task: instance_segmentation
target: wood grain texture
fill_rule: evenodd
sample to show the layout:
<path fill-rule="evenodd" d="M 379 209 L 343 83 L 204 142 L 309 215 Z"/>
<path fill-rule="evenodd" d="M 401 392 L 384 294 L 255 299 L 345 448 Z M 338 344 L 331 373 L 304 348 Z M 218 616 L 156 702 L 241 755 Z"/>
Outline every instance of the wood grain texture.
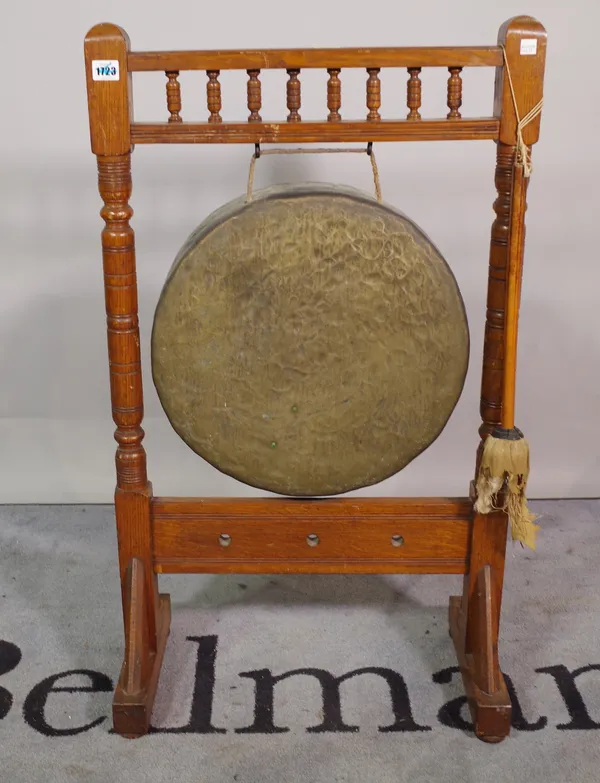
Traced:
<path fill-rule="evenodd" d="M 128 67 L 130 71 L 174 70 L 279 69 L 329 68 L 416 67 L 437 67 L 502 66 L 502 53 L 499 46 L 467 47 L 391 47 L 357 48 L 293 49 L 210 51 L 183 51 L 131 52 L 128 57 Z"/>
<path fill-rule="evenodd" d="M 481 739 L 487 742 L 500 742 L 510 733 L 512 706 L 498 659 L 498 642 L 504 574 L 508 519 L 502 511 L 486 515 L 475 513 L 472 521 L 468 569 L 465 575 L 462 597 L 451 597 L 449 610 L 450 630 L 454 643 L 476 734 Z M 475 487 L 471 484 L 471 496 L 475 497 Z"/>
<path fill-rule="evenodd" d="M 184 520 L 189 517 L 234 517 L 253 519 L 269 517 L 285 521 L 300 516 L 307 519 L 327 517 L 353 520 L 363 515 L 371 517 L 425 516 L 430 519 L 458 519 L 469 518 L 472 513 L 472 502 L 470 498 L 423 497 L 405 498 L 366 498 L 362 497 L 319 499 L 271 498 L 221 498 L 217 497 L 189 498 L 160 496 L 152 498 L 152 513 L 154 519 L 176 517 Z"/>
<path fill-rule="evenodd" d="M 494 633 L 497 639 L 502 603 L 502 595 L 504 575 L 508 518 L 504 512 L 496 512 L 486 515 L 474 514 L 471 532 L 471 540 L 468 571 L 465 576 L 463 590 L 463 606 L 465 625 L 465 652 L 469 654 L 480 648 L 480 619 L 477 613 L 477 604 L 475 597 L 478 587 L 479 572 L 486 566 L 490 565 L 493 575 L 492 590 L 495 622 Z"/>
<path fill-rule="evenodd" d="M 99 25 L 87 34 L 85 52 L 92 150 L 97 154 L 99 191 L 104 203 L 101 214 L 105 222 L 102 241 L 112 411 L 115 424 L 117 486 L 115 501 L 125 634 L 125 657 L 113 704 L 114 726 L 123 736 L 139 736 L 147 731 L 170 621 L 169 596 L 159 598 L 152 560 L 150 500 L 151 488 L 147 480 L 145 452 L 142 443 L 143 396 L 141 374 L 134 236 L 129 222 L 132 215 L 129 199 L 131 194 L 130 123 L 132 117 L 130 79 L 126 69 L 126 54 L 129 44 L 126 34 L 114 25 Z M 118 60 L 121 75 L 118 81 L 97 82 L 92 79 L 93 60 Z"/>
<path fill-rule="evenodd" d="M 347 499 L 299 501 L 294 499 L 218 499 L 196 500 L 157 498 L 153 503 L 155 569 L 160 573 L 206 572 L 213 573 L 465 573 L 472 506 L 468 500 L 423 499 L 405 500 L 383 499 Z M 319 545 L 309 546 L 308 535 L 318 535 Z M 395 547 L 391 536 L 402 536 L 404 544 Z M 231 538 L 226 548 L 219 542 L 223 533 Z"/>
<path fill-rule="evenodd" d="M 368 77 L 366 87 L 366 91 L 367 95 L 366 100 L 367 107 L 369 110 L 367 117 L 367 121 L 372 122 L 380 121 L 381 117 L 379 111 L 381 104 L 381 84 L 379 76 L 380 68 L 368 68 Z"/>
<path fill-rule="evenodd" d="M 327 104 L 329 111 L 327 119 L 331 122 L 336 122 L 341 120 L 341 115 L 339 111 L 341 107 L 341 81 L 339 77 L 340 72 L 340 68 L 328 68 L 329 79 L 327 83 Z"/>
<path fill-rule="evenodd" d="M 447 115 L 447 119 L 455 120 L 461 117 L 459 110 L 462 104 L 462 81 L 461 74 L 462 68 L 449 67 L 450 76 L 447 85 L 447 105 L 450 110 Z"/>
<path fill-rule="evenodd" d="M 166 72 L 167 82 L 166 86 L 167 102 L 167 107 L 170 114 L 167 122 L 174 123 L 180 123 L 182 120 L 180 113 L 182 107 L 181 100 L 181 88 L 178 79 L 179 75 L 178 71 Z"/>
<path fill-rule="evenodd" d="M 512 704 L 502 672 L 498 670 L 498 687 L 494 693 L 486 693 L 477 686 L 474 655 L 465 653 L 460 597 L 454 596 L 450 598 L 449 615 L 450 634 L 453 640 L 476 736 L 487 743 L 497 743 L 502 741 L 509 735 L 511 726 Z M 475 652 L 475 656 L 488 647 L 488 641 L 482 632 L 479 646 Z"/>
<path fill-rule="evenodd" d="M 146 621 L 147 608 L 145 604 L 145 589 L 144 566 L 140 558 L 134 558 L 129 562 L 126 572 L 125 583 L 126 591 L 125 640 L 125 668 L 123 680 L 123 688 L 125 693 L 131 695 L 139 693 L 149 673 L 151 649 L 155 649 L 155 644 L 151 647 L 150 642 L 148 625 Z"/>
<path fill-rule="evenodd" d="M 142 443 L 144 432 L 141 426 L 143 415 L 143 400 L 138 313 L 134 234 L 129 222 L 133 212 L 129 204 L 132 185 L 130 154 L 117 156 L 97 156 L 99 192 L 105 204 L 100 213 L 106 224 L 102 234 L 103 261 L 112 408 L 114 422 L 118 426 L 114 434 L 118 444 L 116 456 L 117 486 L 122 489 L 143 489 L 147 486 L 146 456 Z"/>
<path fill-rule="evenodd" d="M 473 674 L 475 683 L 480 690 L 489 694 L 496 693 L 500 686 L 499 678 L 500 674 L 498 659 L 498 627 L 496 620 L 498 614 L 494 603 L 495 593 L 493 582 L 493 572 L 487 563 L 479 572 L 477 576 L 477 587 L 473 599 L 473 614 L 477 614 L 477 623 L 480 634 L 477 652 L 473 657 Z"/>
<path fill-rule="evenodd" d="M 407 104 L 409 111 L 407 118 L 409 120 L 420 120 L 421 116 L 419 109 L 421 106 L 421 83 L 420 74 L 422 69 L 419 67 L 408 69 L 409 77 L 407 84 Z"/>
<path fill-rule="evenodd" d="M 126 689 L 129 672 L 126 657 L 115 690 L 112 709 L 114 731 L 127 739 L 139 738 L 148 732 L 163 659 L 169 633 L 171 617 L 170 600 L 169 595 L 161 594 L 158 615 L 158 638 L 156 651 L 149 651 L 141 647 L 132 646 L 132 656 L 134 660 L 138 656 L 148 656 L 143 678 L 139 682 L 139 689 L 133 692 Z M 133 595 L 130 605 L 138 605 Z"/>
<path fill-rule="evenodd" d="M 249 122 L 261 122 L 262 120 L 260 113 L 262 103 L 260 75 L 260 70 L 248 70 L 247 95 L 247 105 L 250 112 L 248 119 Z"/>
<path fill-rule="evenodd" d="M 208 82 L 207 83 L 207 103 L 209 114 L 208 123 L 221 123 L 222 119 L 220 112 L 222 107 L 221 98 L 221 86 L 219 80 L 219 70 L 207 71 Z"/>
<path fill-rule="evenodd" d="M 134 144 L 175 143 L 283 143 L 397 141 L 437 141 L 494 139 L 498 138 L 499 120 L 492 117 L 454 120 L 440 119 L 422 120 L 418 123 L 407 120 L 381 120 L 377 122 L 358 121 L 322 122 L 304 121 L 300 123 L 270 122 L 243 123 L 224 122 L 217 125 L 206 123 L 133 123 L 131 127 L 131 137 Z"/>
<path fill-rule="evenodd" d="M 513 169 L 516 151 L 515 147 L 497 143 L 495 179 L 497 197 L 493 206 L 496 217 L 492 225 L 489 262 L 486 320 L 485 326 L 480 411 L 482 422 L 479 433 L 483 440 L 500 423 L 502 414 L 502 396 L 504 372 L 504 336 L 506 291 L 508 260 Z"/>
<path fill-rule="evenodd" d="M 547 41 L 547 35 L 543 26 L 534 18 L 527 16 L 518 16 L 507 21 L 500 29 L 497 42 L 504 46 L 511 74 L 520 116 L 522 118 L 542 99 Z M 516 144 L 517 121 L 507 73 L 505 67 L 498 67 L 496 73 L 494 108 L 494 115 L 501 118 L 500 141 L 505 144 L 512 145 Z M 523 129 L 523 141 L 528 145 L 534 144 L 539 138 L 541 114 L 535 119 Z M 536 41 L 537 51 L 534 55 L 520 53 L 521 43 L 523 39 Z"/>
<path fill-rule="evenodd" d="M 287 117 L 287 122 L 295 123 L 301 121 L 301 117 L 299 113 L 301 106 L 301 84 L 299 79 L 300 69 L 287 69 L 288 79 L 286 86 L 287 100 L 287 106 L 289 113 Z"/>
<path fill-rule="evenodd" d="M 501 123 L 499 139 L 497 145 L 496 186 L 498 194 L 494 207 L 496 218 L 492 227 L 482 379 L 480 436 L 484 438 L 503 420 L 503 402 L 511 408 L 504 413 L 505 422 L 514 422 L 514 401 L 516 377 L 516 343 L 525 235 L 524 218 L 526 207 L 526 183 L 520 183 L 515 191 L 515 177 L 517 130 L 514 103 L 506 67 L 499 67 L 496 72 L 494 110 Z M 546 46 L 546 33 L 542 25 L 530 17 L 516 17 L 504 23 L 499 32 L 498 41 L 505 47 L 517 103 L 521 118 L 542 99 Z M 540 116 L 523 130 L 525 144 L 532 145 L 539 137 Z M 514 280 L 516 274 L 517 285 L 511 287 L 511 324 L 507 325 L 506 317 L 509 269 Z M 520 53 L 521 42 L 523 38 L 536 42 L 537 52 L 533 55 Z"/>
<path fill-rule="evenodd" d="M 145 622 L 149 647 L 155 651 L 157 646 L 157 632 L 159 604 L 157 579 L 153 571 L 153 555 L 151 511 L 151 488 L 149 484 L 144 490 L 136 491 L 117 489 L 115 493 L 115 512 L 117 528 L 118 547 L 123 603 L 123 610 L 126 626 L 128 615 L 127 571 L 133 559 L 140 560 L 145 576 L 144 610 L 146 615 Z"/>
<path fill-rule="evenodd" d="M 129 38 L 121 28 L 111 24 L 100 24 L 92 28 L 85 37 L 84 50 L 91 143 L 92 152 L 97 155 L 118 155 L 129 153 L 131 149 L 130 126 L 133 116 L 131 97 L 131 77 L 127 70 L 127 60 L 129 48 Z M 93 81 L 92 63 L 96 60 L 113 60 L 119 63 L 120 77 L 118 81 Z"/>
<path fill-rule="evenodd" d="M 521 282 L 523 267 L 525 224 L 526 194 L 528 179 L 524 177 L 523 165 L 517 165 L 514 170 L 512 181 L 510 236 L 508 247 L 508 257 L 504 335 L 504 356 L 501 424 L 504 429 L 512 429 L 515 425 L 516 379 L 517 363 L 517 348 Z"/>
<path fill-rule="evenodd" d="M 495 114 L 501 118 L 500 141 L 506 144 L 518 144 L 517 123 L 542 99 L 546 46 L 546 34 L 542 25 L 530 17 L 517 17 L 504 24 L 499 33 L 499 42 L 505 46 L 506 66 L 497 70 L 495 92 Z M 518 159 L 512 161 L 509 228 L 506 262 L 506 274 L 503 334 L 503 366 L 501 424 L 505 429 L 513 429 L 515 422 L 517 339 L 525 233 L 526 190 L 528 180 L 524 177 L 523 162 Z M 522 132 L 524 144 L 531 145 L 538 140 L 541 115 L 524 127 Z M 525 40 L 528 50 L 521 50 Z"/>

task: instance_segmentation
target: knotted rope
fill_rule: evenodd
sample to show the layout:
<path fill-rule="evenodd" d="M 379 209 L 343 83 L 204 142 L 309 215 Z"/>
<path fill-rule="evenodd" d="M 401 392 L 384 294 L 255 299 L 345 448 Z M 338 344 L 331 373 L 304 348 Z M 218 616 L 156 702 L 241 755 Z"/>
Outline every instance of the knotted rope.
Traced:
<path fill-rule="evenodd" d="M 505 48 L 502 44 L 503 58 L 510 88 L 515 113 L 517 121 L 517 162 L 523 166 L 523 173 L 526 178 L 530 177 L 532 170 L 531 157 L 529 148 L 523 139 L 523 129 L 530 123 L 540 115 L 543 105 L 543 97 L 522 119 L 520 116 L 514 86 Z"/>

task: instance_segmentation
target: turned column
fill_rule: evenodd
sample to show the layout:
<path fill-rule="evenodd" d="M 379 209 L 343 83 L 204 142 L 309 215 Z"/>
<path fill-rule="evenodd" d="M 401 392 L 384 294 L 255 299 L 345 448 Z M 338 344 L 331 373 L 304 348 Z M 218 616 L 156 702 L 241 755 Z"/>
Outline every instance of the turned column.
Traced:
<path fill-rule="evenodd" d="M 102 241 L 112 413 L 116 429 L 114 435 L 117 442 L 115 507 L 124 616 L 128 617 L 126 581 L 129 564 L 136 557 L 142 562 L 146 589 L 145 599 L 148 639 L 151 650 L 156 650 L 158 592 L 152 557 L 151 504 L 151 488 L 147 476 L 142 424 L 143 402 L 134 233 L 129 223 L 133 213 L 129 203 L 132 188 L 131 173 L 131 102 L 130 75 L 127 70 L 128 37 L 120 28 L 110 24 L 100 24 L 91 29 L 85 40 L 85 53 L 92 151 L 97 155 L 99 192 L 104 203 L 100 213 L 105 222 Z M 118 79 L 104 80 L 95 78 L 94 61 L 113 62 L 118 72 Z"/>
<path fill-rule="evenodd" d="M 102 240 L 110 379 L 113 420 L 116 425 L 115 438 L 118 445 L 116 455 L 117 487 L 122 490 L 145 489 L 147 485 L 146 456 L 142 443 L 144 432 L 141 426 L 143 415 L 143 401 L 134 238 L 134 233 L 129 222 L 133 212 L 129 204 L 132 185 L 131 180 L 130 154 L 118 156 L 98 156 L 98 180 L 100 194 L 105 204 L 100 213 L 106 224 L 102 234 Z"/>
<path fill-rule="evenodd" d="M 506 276 L 508 259 L 512 178 L 516 148 L 499 142 L 497 146 L 495 180 L 497 196 L 493 206 L 496 216 L 492 225 L 489 262 L 486 321 L 485 325 L 480 410 L 482 422 L 479 432 L 482 439 L 492 432 L 496 425 L 500 423 L 502 403 L 503 363 L 503 345 L 506 287 Z"/>
<path fill-rule="evenodd" d="M 497 67 L 493 113 L 501 120 L 497 145 L 495 182 L 498 195 L 494 205 L 495 216 L 491 237 L 486 320 L 480 408 L 482 423 L 479 432 L 482 439 L 487 437 L 500 421 L 502 407 L 503 347 L 506 286 L 506 272 L 508 261 L 513 174 L 516 161 L 517 127 L 516 100 L 519 116 L 524 117 L 542 100 L 546 45 L 546 33 L 542 25 L 531 17 L 521 16 L 509 20 L 499 30 L 498 43 L 503 46 L 512 78 L 514 99 L 506 67 Z M 540 115 L 523 128 L 523 141 L 530 147 L 539 139 Z"/>
<path fill-rule="evenodd" d="M 497 68 L 495 88 L 494 113 L 500 124 L 497 144 L 495 181 L 497 192 L 494 208 L 496 216 L 492 226 L 489 262 L 488 288 L 480 408 L 482 421 L 476 473 L 484 441 L 501 420 L 504 360 L 505 310 L 508 268 L 509 264 L 513 186 L 517 162 L 517 114 L 523 118 L 542 100 L 546 45 L 546 33 L 542 25 L 531 17 L 521 16 L 509 20 L 500 28 L 498 42 L 504 49 L 511 75 L 514 95 L 510 84 L 506 65 Z M 475 513 L 468 572 L 465 576 L 462 609 L 466 625 L 465 652 L 470 653 L 477 648 L 481 625 L 471 611 L 481 569 L 489 566 L 490 591 L 494 594 L 493 639 L 497 640 L 501 608 L 506 542 L 507 518 L 505 513 L 498 512 L 485 515 Z M 523 128 L 523 140 L 529 147 L 539 138 L 540 116 Z M 526 208 L 524 198 L 520 214 L 514 217 L 521 222 Z M 522 252 L 522 244 L 518 250 L 513 247 L 512 252 Z"/>

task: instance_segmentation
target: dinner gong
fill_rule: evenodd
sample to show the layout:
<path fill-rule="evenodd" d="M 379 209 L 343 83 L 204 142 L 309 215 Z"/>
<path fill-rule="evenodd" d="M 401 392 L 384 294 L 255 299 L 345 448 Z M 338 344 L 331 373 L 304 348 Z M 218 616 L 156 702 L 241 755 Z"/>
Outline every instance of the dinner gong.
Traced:
<path fill-rule="evenodd" d="M 85 37 L 85 60 L 91 147 L 97 160 L 103 229 L 101 234 L 116 472 L 115 511 L 125 638 L 123 662 L 113 696 L 113 730 L 123 737 L 140 737 L 152 729 L 152 712 L 171 624 L 171 600 L 160 581 L 163 574 L 463 575 L 462 594 L 449 597 L 449 627 L 476 735 L 487 742 L 500 742 L 511 730 L 512 703 L 499 658 L 499 635 L 508 530 L 513 540 L 532 550 L 539 526 L 528 507 L 529 444 L 516 420 L 516 372 L 528 183 L 532 172 L 531 151 L 539 139 L 547 34 L 537 19 L 518 15 L 501 25 L 495 45 L 400 47 L 135 51 L 125 31 L 113 23 L 96 24 Z M 477 458 L 465 477 L 465 495 L 435 496 L 435 470 L 430 490 L 420 497 L 399 497 L 397 487 L 361 497 L 342 495 L 396 475 L 436 440 L 448 422 L 463 390 L 469 355 L 469 329 L 457 282 L 439 250 L 412 220 L 382 200 L 373 144 L 468 141 L 495 145 L 495 188 L 489 256 L 480 258 L 488 270 L 479 413 L 472 429 Z M 152 375 L 167 419 L 189 448 L 221 472 L 257 489 L 258 498 L 199 491 L 190 498 L 161 493 L 160 478 L 150 481 L 143 424 L 142 343 L 139 329 L 137 272 L 144 275 L 143 253 L 136 258 L 133 226 L 131 152 L 141 146 L 184 144 L 253 148 L 246 195 L 205 216 L 176 255 L 158 300 L 151 337 Z M 376 198 L 353 188 L 309 183 L 271 187 L 253 194 L 255 164 L 263 155 L 367 153 L 373 172 Z M 166 112 L 162 120 L 145 121 L 134 114 L 134 86 L 140 71 L 165 74 Z M 463 77 L 476 68 L 494 72 L 491 116 L 473 117 L 463 113 Z M 427 116 L 422 98 L 431 68 L 448 70 L 446 105 Z M 262 91 L 265 82 L 284 90 L 286 113 L 263 120 Z M 405 112 L 399 91 L 382 101 L 382 72 L 407 73 Z M 219 81 L 226 75 L 247 82 L 246 104 L 239 114 Z M 198 115 L 197 89 L 186 106 L 179 77 L 205 78 L 206 109 Z M 301 97 L 319 81 L 309 120 Z M 364 73 L 362 113 L 352 115 L 360 102 L 358 73 Z M 468 155 L 459 173 L 468 175 Z"/>
<path fill-rule="evenodd" d="M 402 213 L 353 188 L 321 184 L 274 186 L 233 201 L 212 213 L 190 236 L 177 255 L 163 288 L 155 314 L 152 338 L 152 371 L 159 398 L 173 428 L 190 448 L 222 472 L 253 486 L 277 493 L 296 496 L 332 495 L 377 483 L 401 470 L 440 435 L 459 398 L 467 371 L 469 348 L 468 326 L 459 289 L 450 268 L 426 235 Z"/>

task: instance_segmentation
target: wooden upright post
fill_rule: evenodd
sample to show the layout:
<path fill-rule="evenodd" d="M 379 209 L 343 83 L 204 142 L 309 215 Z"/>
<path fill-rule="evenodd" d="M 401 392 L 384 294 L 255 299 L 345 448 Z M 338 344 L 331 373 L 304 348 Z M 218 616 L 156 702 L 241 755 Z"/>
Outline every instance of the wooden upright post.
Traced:
<path fill-rule="evenodd" d="M 498 196 L 494 204 L 496 218 L 492 226 L 481 394 L 481 440 L 475 467 L 477 473 L 483 441 L 501 421 L 503 412 L 503 394 L 509 373 L 514 385 L 514 367 L 505 366 L 505 348 L 507 335 L 506 304 L 508 289 L 508 269 L 513 266 L 512 254 L 523 254 L 524 234 L 521 230 L 526 207 L 524 191 L 515 192 L 515 183 L 523 183 L 517 148 L 518 115 L 521 119 L 542 100 L 546 42 L 546 34 L 542 25 L 531 17 L 512 18 L 500 28 L 498 42 L 504 48 L 505 65 L 496 69 L 494 111 L 500 122 L 495 179 Z M 468 571 L 465 575 L 462 598 L 451 598 L 450 623 L 477 736 L 491 742 L 502 740 L 510 731 L 511 703 L 498 662 L 498 641 L 508 522 L 505 512 L 486 514 L 474 513 Z M 538 140 L 540 120 L 539 116 L 523 129 L 523 140 L 529 146 Z M 512 340 L 517 338 L 514 323 L 510 331 Z M 521 234 L 515 242 L 516 231 Z"/>
<path fill-rule="evenodd" d="M 126 655 L 113 707 L 115 726 L 120 733 L 132 736 L 147 732 L 160 664 L 169 628 L 170 613 L 168 596 L 159 596 L 152 558 L 151 487 L 147 479 L 145 451 L 142 442 L 143 397 L 140 352 L 134 234 L 129 222 L 133 212 L 129 204 L 132 187 L 131 174 L 131 82 L 127 67 L 128 37 L 119 27 L 102 23 L 91 30 L 85 39 L 85 53 L 92 151 L 97 155 L 99 191 L 104 203 L 101 214 L 106 224 L 102 234 L 102 240 L 112 411 L 115 424 L 117 483 L 115 501 L 125 632 Z"/>

